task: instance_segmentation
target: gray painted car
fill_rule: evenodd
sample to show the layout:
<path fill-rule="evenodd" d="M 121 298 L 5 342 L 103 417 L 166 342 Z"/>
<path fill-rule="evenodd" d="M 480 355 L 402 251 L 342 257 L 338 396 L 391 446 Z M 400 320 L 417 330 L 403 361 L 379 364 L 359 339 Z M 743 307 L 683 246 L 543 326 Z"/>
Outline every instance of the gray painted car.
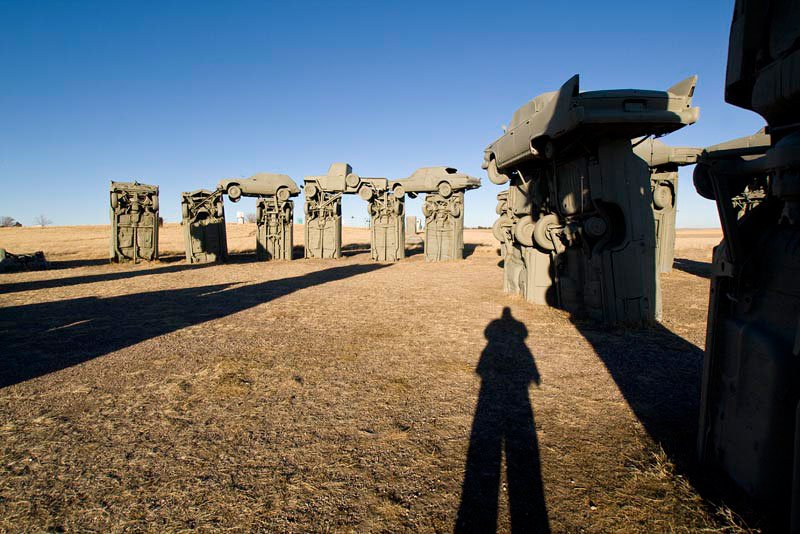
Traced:
<path fill-rule="evenodd" d="M 231 201 L 238 202 L 242 196 L 250 197 L 275 196 L 283 202 L 287 200 L 291 197 L 299 195 L 300 191 L 296 184 L 289 176 L 284 174 L 262 173 L 258 173 L 248 178 L 239 178 L 223 179 L 218 183 L 218 187 L 226 192 Z"/>
<path fill-rule="evenodd" d="M 558 90 L 542 94 L 529 101 L 514 113 L 507 131 L 485 149 L 483 166 L 493 183 L 501 185 L 509 181 L 509 174 L 527 163 L 551 159 L 555 153 L 577 141 L 577 136 L 591 134 L 611 137 L 622 134 L 630 139 L 648 135 L 658 136 L 672 132 L 698 120 L 700 110 L 690 104 L 697 80 L 697 76 L 690 76 L 664 91 L 631 89 L 579 92 L 579 75 L 574 75 Z"/>
<path fill-rule="evenodd" d="M 391 186 L 393 193 L 398 196 L 402 196 L 406 193 L 414 194 L 419 193 L 437 193 L 446 199 L 455 191 L 475 189 L 481 186 L 480 179 L 458 172 L 457 168 L 440 166 L 437 167 L 424 167 L 416 170 L 412 175 L 403 179 L 392 181 Z"/>

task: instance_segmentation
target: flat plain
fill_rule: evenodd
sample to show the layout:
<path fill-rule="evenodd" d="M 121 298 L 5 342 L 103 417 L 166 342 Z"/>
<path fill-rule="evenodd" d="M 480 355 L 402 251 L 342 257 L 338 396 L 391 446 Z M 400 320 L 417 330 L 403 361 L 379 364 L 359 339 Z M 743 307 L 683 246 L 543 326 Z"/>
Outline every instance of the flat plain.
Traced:
<path fill-rule="evenodd" d="M 711 248 L 721 237 L 716 230 L 678 231 L 675 270 L 662 276 L 664 313 L 662 324 L 646 329 L 604 328 L 503 293 L 501 261 L 490 230 L 466 230 L 464 262 L 425 263 L 417 244 L 408 259 L 392 265 L 369 261 L 367 229 L 345 229 L 345 259 L 255 262 L 255 225 L 228 225 L 231 261 L 217 265 L 186 265 L 180 226 L 167 224 L 161 233 L 161 261 L 134 265 L 108 265 L 108 226 L 0 229 L 0 246 L 17 253 L 45 250 L 51 269 L 0 275 L 0 531 L 179 531 L 183 530 L 429 532 L 452 531 L 457 523 L 466 531 L 496 521 L 499 532 L 545 524 L 554 531 L 612 532 L 737 531 L 743 523 L 699 477 L 693 463 L 707 307 Z M 497 351 L 499 332 L 520 337 L 521 369 L 486 372 L 486 359 Z M 492 379 L 524 376 L 520 394 L 493 408 Z M 295 227 L 295 245 L 302 245 L 302 227 Z"/>

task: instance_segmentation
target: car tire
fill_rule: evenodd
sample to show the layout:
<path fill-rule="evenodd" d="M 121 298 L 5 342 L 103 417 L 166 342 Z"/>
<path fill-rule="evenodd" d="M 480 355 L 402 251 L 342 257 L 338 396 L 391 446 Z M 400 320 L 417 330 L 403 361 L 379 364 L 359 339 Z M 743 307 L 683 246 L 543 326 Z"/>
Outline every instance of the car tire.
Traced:
<path fill-rule="evenodd" d="M 498 170 L 496 161 L 494 158 L 489 161 L 487 172 L 488 176 L 491 182 L 497 185 L 503 185 L 507 183 L 510 179 L 509 175 L 501 173 Z"/>
<path fill-rule="evenodd" d="M 358 186 L 361 181 L 360 177 L 354 173 L 349 173 L 345 178 L 345 185 L 349 188 L 354 189 Z"/>
<path fill-rule="evenodd" d="M 547 251 L 555 250 L 555 245 L 548 236 L 548 230 L 553 226 L 559 225 L 559 220 L 556 214 L 551 213 L 542 217 L 537 221 L 533 230 L 533 234 L 534 242 L 541 248 Z"/>
<path fill-rule="evenodd" d="M 709 200 L 715 200 L 715 195 L 709 166 L 705 164 L 696 164 L 693 174 L 693 183 L 696 190 L 699 195 Z"/>
<path fill-rule="evenodd" d="M 653 203 L 656 208 L 661 210 L 673 207 L 673 198 L 672 189 L 668 186 L 663 184 L 659 184 L 654 188 L 653 195 Z"/>
<path fill-rule="evenodd" d="M 159 199 L 158 195 L 155 195 L 152 200 L 152 209 L 155 213 L 156 212 L 159 210 Z"/>
<path fill-rule="evenodd" d="M 227 194 L 229 198 L 232 202 L 237 202 L 241 199 L 242 192 L 241 188 L 237 185 L 230 185 L 227 190 Z"/>
<path fill-rule="evenodd" d="M 277 198 L 280 202 L 284 202 L 288 201 L 291 195 L 289 189 L 286 187 L 281 187 L 277 189 L 276 196 Z"/>
<path fill-rule="evenodd" d="M 374 191 L 369 185 L 363 184 L 358 190 L 358 195 L 363 201 L 370 202 L 374 197 Z"/>
<path fill-rule="evenodd" d="M 405 189 L 403 185 L 397 184 L 399 185 L 395 185 L 393 189 L 393 193 L 396 198 L 403 198 L 405 195 Z"/>
<path fill-rule="evenodd" d="M 118 193 L 116 192 L 112 192 L 110 198 L 111 207 L 115 209 L 117 208 L 119 204 Z"/>
<path fill-rule="evenodd" d="M 494 238 L 502 244 L 505 240 L 505 235 L 502 229 L 504 225 L 508 221 L 508 217 L 504 216 L 500 216 L 494 223 L 492 227 L 492 231 Z"/>
<path fill-rule="evenodd" d="M 438 184 L 437 188 L 438 194 L 444 198 L 449 198 L 452 194 L 453 190 L 451 185 L 448 181 L 443 181 Z"/>
<path fill-rule="evenodd" d="M 182 203 L 181 205 L 182 217 L 185 221 L 189 219 L 189 209 L 187 204 L 186 203 Z"/>
<path fill-rule="evenodd" d="M 311 183 L 307 183 L 304 187 L 304 194 L 307 199 L 314 198 L 317 194 L 319 190 L 316 184 Z"/>
<path fill-rule="evenodd" d="M 533 246 L 534 240 L 534 236 L 536 224 L 531 216 L 524 216 L 517 221 L 514 227 L 514 238 L 521 244 L 525 246 Z"/>

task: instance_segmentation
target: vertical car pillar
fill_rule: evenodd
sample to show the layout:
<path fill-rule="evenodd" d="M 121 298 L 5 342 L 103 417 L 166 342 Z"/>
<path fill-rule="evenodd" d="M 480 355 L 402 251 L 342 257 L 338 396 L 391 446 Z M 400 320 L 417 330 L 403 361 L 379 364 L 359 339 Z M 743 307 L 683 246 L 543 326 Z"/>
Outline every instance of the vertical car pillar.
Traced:
<path fill-rule="evenodd" d="M 427 194 L 422 209 L 426 221 L 424 235 L 424 252 L 426 261 L 446 261 L 463 259 L 464 202 L 464 191 L 457 191 L 445 197 L 440 194 Z"/>
<path fill-rule="evenodd" d="M 306 190 L 305 214 L 306 222 L 304 231 L 305 243 L 305 258 L 341 258 L 342 252 L 342 234 L 341 193 L 332 193 L 316 190 L 314 194 L 309 196 L 308 186 Z"/>
<path fill-rule="evenodd" d="M 293 248 L 293 200 L 281 201 L 275 196 L 260 197 L 257 201 L 257 224 L 256 255 L 259 260 L 291 260 Z"/>
<path fill-rule="evenodd" d="M 371 256 L 373 260 L 390 262 L 402 260 L 405 256 L 405 226 L 404 222 L 405 206 L 404 197 L 399 197 L 386 190 L 373 195 L 369 202 L 368 209 L 370 216 L 371 242 Z"/>
<path fill-rule="evenodd" d="M 219 261 L 224 261 L 227 257 L 227 242 L 224 209 L 223 191 L 219 189 L 214 191 L 202 189 L 194 191 L 182 193 L 181 198 L 182 221 L 186 253 L 186 259 L 188 263 L 207 263 Z"/>
<path fill-rule="evenodd" d="M 112 182 L 110 189 L 110 209 L 111 227 L 110 258 L 111 262 L 137 262 L 141 260 L 151 261 L 158 259 L 159 199 L 159 191 L 158 186 L 147 185 L 136 182 Z"/>
<path fill-rule="evenodd" d="M 767 127 L 753 135 L 706 148 L 696 162 L 693 179 L 698 194 L 715 201 L 724 237 L 713 253 L 698 438 L 699 463 L 727 490 L 738 488 L 747 498 L 747 504 L 764 514 L 764 531 L 800 532 L 800 488 L 798 483 L 800 440 L 798 409 L 800 402 L 800 78 L 796 75 L 800 61 L 800 27 L 797 22 L 800 11 L 798 2 L 736 0 L 731 27 L 725 93 L 725 102 L 760 114 Z"/>

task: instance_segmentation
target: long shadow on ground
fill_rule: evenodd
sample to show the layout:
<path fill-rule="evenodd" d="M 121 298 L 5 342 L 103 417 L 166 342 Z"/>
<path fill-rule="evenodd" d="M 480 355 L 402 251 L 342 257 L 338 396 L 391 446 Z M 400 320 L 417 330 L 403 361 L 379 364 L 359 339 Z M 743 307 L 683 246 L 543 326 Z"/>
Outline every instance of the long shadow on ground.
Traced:
<path fill-rule="evenodd" d="M 230 288 L 233 284 L 222 284 L 173 290 L 156 291 L 108 298 L 83 298 L 11 307 L 0 309 L 0 387 L 4 387 L 74 365 L 167 333 L 239 312 L 303 289 L 377 270 L 388 265 L 371 264 L 339 266 L 299 276 Z"/>
<path fill-rule="evenodd" d="M 48 289 L 100 282 L 123 280 L 135 277 L 157 274 L 165 274 L 206 267 L 216 264 L 211 263 L 207 264 L 182 264 L 157 267 L 146 269 L 134 269 L 123 271 L 117 271 L 62 278 L 29 281 L 14 283 L 0 284 L 0 293 L 10 293 L 33 290 Z M 103 262 L 108 265 L 108 260 Z"/>
<path fill-rule="evenodd" d="M 594 323 L 573 319 L 573 323 L 592 346 L 612 376 L 625 399 L 652 439 L 661 445 L 667 454 L 683 473 L 691 472 L 694 461 L 703 359 L 703 351 L 694 345 L 659 324 L 649 328 L 633 329 L 603 327 Z"/>
<path fill-rule="evenodd" d="M 507 306 L 499 318 L 492 321 L 485 329 L 487 344 L 482 353 L 476 370 L 482 381 L 472 426 L 460 504 L 455 527 L 455 533 L 496 532 L 497 524 L 502 457 L 505 452 L 511 530 L 515 532 L 549 532 L 549 524 L 542 483 L 538 442 L 528 388 L 531 382 L 539 386 L 540 376 L 533 356 L 525 342 L 528 332 L 524 324 L 514 319 Z"/>
<path fill-rule="evenodd" d="M 711 263 L 682 258 L 675 258 L 674 263 L 674 267 L 684 272 L 703 278 L 709 279 L 711 275 Z"/>

